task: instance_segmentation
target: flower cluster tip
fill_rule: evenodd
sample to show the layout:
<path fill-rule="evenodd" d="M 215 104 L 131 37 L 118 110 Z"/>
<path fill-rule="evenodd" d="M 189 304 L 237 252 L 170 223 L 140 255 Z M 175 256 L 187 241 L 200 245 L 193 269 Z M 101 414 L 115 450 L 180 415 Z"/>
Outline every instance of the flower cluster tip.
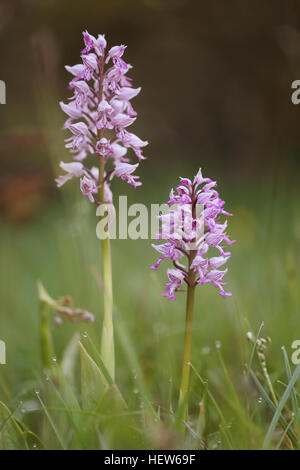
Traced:
<path fill-rule="evenodd" d="M 60 187 L 74 177 L 80 178 L 80 188 L 84 196 L 88 197 L 92 202 L 97 201 L 97 194 L 99 189 L 104 183 L 104 194 L 108 198 L 107 202 L 111 202 L 112 197 L 109 187 L 113 177 L 119 177 L 136 188 L 142 184 L 137 175 L 132 175 L 144 158 L 142 150 L 148 143 L 133 133 L 128 131 L 128 127 L 134 123 L 137 117 L 137 113 L 131 104 L 131 100 L 138 95 L 142 88 L 132 88 L 132 81 L 126 74 L 133 67 L 124 61 L 123 56 L 126 46 L 122 45 L 107 49 L 107 43 L 104 35 L 99 34 L 97 38 L 85 31 L 83 37 L 85 46 L 81 52 L 82 63 L 72 66 L 66 66 L 66 70 L 73 75 L 68 88 L 74 93 L 67 103 L 60 102 L 61 109 L 69 116 L 63 126 L 63 130 L 68 130 L 72 135 L 65 140 L 67 150 L 71 152 L 73 161 L 69 163 L 61 162 L 60 166 L 66 173 L 56 179 L 57 186 Z M 88 169 L 86 162 L 87 155 L 93 155 L 104 159 L 105 165 L 111 168 L 105 171 L 103 180 L 99 180 L 99 174 L 98 165 Z M 131 149 L 138 160 L 132 164 L 126 153 Z"/>

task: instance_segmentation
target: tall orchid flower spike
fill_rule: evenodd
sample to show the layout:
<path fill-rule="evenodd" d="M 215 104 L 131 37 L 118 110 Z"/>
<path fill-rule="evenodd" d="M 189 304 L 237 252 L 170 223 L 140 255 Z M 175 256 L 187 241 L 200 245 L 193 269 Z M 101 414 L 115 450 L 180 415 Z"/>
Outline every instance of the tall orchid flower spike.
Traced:
<path fill-rule="evenodd" d="M 126 46 L 117 46 L 107 49 L 107 43 L 104 35 L 100 35 L 96 38 L 85 31 L 83 37 L 85 46 L 81 53 L 81 63 L 73 66 L 66 66 L 66 70 L 71 73 L 72 77 L 68 88 L 74 93 L 67 103 L 60 102 L 61 107 L 68 117 L 62 128 L 69 131 L 71 135 L 65 140 L 66 148 L 70 150 L 73 162 L 59 164 L 66 173 L 55 180 L 59 188 L 69 180 L 77 177 L 81 180 L 79 186 L 83 195 L 96 204 L 112 203 L 112 195 L 110 187 L 113 178 L 118 177 L 135 187 L 142 185 L 137 175 L 133 174 L 144 158 L 142 148 L 149 143 L 128 131 L 128 127 L 132 125 L 137 118 L 137 114 L 130 101 L 140 92 L 141 88 L 133 88 L 131 80 L 126 74 L 133 67 L 124 61 L 123 56 Z M 112 314 L 112 288 L 110 242 L 109 238 L 103 236 L 102 241 L 103 275 L 104 291 L 104 318 L 101 349 L 102 359 L 113 380 L 114 378 L 114 348 Z M 93 158 L 89 161 L 94 161 L 97 166 L 88 167 L 87 158 L 90 154 Z M 131 148 L 134 157 L 132 163 L 127 153 Z"/>
<path fill-rule="evenodd" d="M 224 288 L 227 284 L 223 279 L 228 269 L 218 269 L 225 265 L 231 255 L 226 246 L 233 244 L 226 232 L 227 220 L 222 221 L 223 216 L 232 216 L 224 208 L 225 202 L 220 198 L 216 188 L 216 182 L 202 176 L 200 168 L 193 181 L 187 178 L 182 178 L 176 190 L 171 189 L 169 201 L 166 203 L 169 207 L 168 213 L 161 216 L 161 230 L 158 235 L 158 239 L 164 243 L 151 245 L 161 254 L 158 260 L 151 268 L 156 270 L 164 259 L 170 259 L 174 268 L 167 270 L 168 281 L 165 285 L 165 291 L 162 295 L 173 301 L 176 299 L 175 295 L 185 283 L 187 287 L 186 320 L 185 338 L 182 377 L 179 400 L 179 406 L 184 404 L 189 382 L 192 329 L 195 289 L 198 285 L 211 284 L 218 289 L 221 296 L 231 296 L 231 292 L 226 292 Z"/>

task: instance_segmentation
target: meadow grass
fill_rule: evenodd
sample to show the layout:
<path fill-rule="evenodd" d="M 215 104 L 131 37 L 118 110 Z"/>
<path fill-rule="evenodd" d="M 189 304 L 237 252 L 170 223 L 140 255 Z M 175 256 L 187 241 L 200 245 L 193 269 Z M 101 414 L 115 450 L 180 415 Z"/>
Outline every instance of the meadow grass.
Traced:
<path fill-rule="evenodd" d="M 291 362 L 291 342 L 300 338 L 299 323 L 299 257 L 300 219 L 297 213 L 299 198 L 287 185 L 281 185 L 273 201 L 272 181 L 258 184 L 256 188 L 226 184 L 223 177 L 222 192 L 234 216 L 229 222 L 229 234 L 238 242 L 233 246 L 227 278 L 233 297 L 224 299 L 216 294 L 214 287 L 204 286 L 197 289 L 193 335 L 191 385 L 188 398 L 189 410 L 183 434 L 176 415 L 183 349 L 185 293 L 179 293 L 176 302 L 171 302 L 161 296 L 165 274 L 163 268 L 157 273 L 148 269 L 157 257 L 149 240 L 113 240 L 114 317 L 116 348 L 116 384 L 107 382 L 106 392 L 102 394 L 105 371 L 99 354 L 103 313 L 103 295 L 100 270 L 101 252 L 95 233 L 96 219 L 93 209 L 74 186 L 64 190 L 64 201 L 54 201 L 42 216 L 30 224 L 17 227 L 1 221 L 0 270 L 0 338 L 7 344 L 7 365 L 0 366 L 0 448 L 91 449 L 142 449 L 153 448 L 232 449 L 299 448 L 298 370 Z M 50 318 L 55 350 L 52 370 L 43 370 L 39 335 L 40 315 L 37 288 L 39 279 L 54 299 L 70 293 L 75 304 L 94 313 L 96 317 L 94 324 L 73 324 L 65 321 L 59 329 Z M 140 202 L 164 202 L 168 195 L 165 189 L 176 185 L 178 174 L 188 175 L 188 170 L 181 168 L 155 182 L 155 197 L 151 185 L 151 176 L 138 193 L 128 190 L 129 200 Z M 276 398 L 275 404 L 257 352 L 257 343 L 246 340 L 249 331 L 272 340 L 265 351 L 267 370 Z"/>

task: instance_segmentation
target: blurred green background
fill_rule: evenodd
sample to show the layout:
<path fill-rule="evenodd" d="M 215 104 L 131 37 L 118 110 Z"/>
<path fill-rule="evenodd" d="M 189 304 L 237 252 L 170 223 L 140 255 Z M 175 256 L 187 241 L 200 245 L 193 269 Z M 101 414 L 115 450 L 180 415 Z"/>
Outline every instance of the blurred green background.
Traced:
<path fill-rule="evenodd" d="M 200 166 L 205 175 L 217 180 L 220 192 L 234 216 L 229 222 L 229 233 L 238 242 L 233 246 L 227 279 L 234 297 L 223 300 L 214 289 L 206 286 L 197 290 L 193 352 L 193 361 L 204 376 L 208 375 L 218 390 L 219 378 L 215 354 L 215 341 L 219 339 L 228 368 L 239 388 L 243 389 L 242 370 L 248 354 L 246 331 L 256 331 L 264 320 L 264 333 L 273 339 L 269 356 L 271 371 L 275 378 L 280 375 L 282 366 L 280 345 L 285 344 L 290 354 L 292 340 L 300 339 L 299 288 L 300 194 L 299 190 L 300 108 L 291 103 L 291 82 L 300 78 L 300 1 L 241 1 L 135 0 L 74 2 L 67 0 L 0 0 L 0 77 L 7 85 L 7 104 L 0 107 L 0 159 L 0 231 L 0 338 L 7 343 L 7 366 L 0 366 L 0 398 L 14 404 L 40 368 L 38 327 L 39 321 L 36 281 L 40 279 L 54 299 L 66 294 L 72 295 L 76 304 L 96 314 L 96 324 L 91 326 L 65 324 L 54 332 L 58 356 L 76 330 L 86 330 L 99 343 L 102 318 L 102 294 L 97 282 L 101 262 L 100 244 L 95 235 L 95 208 L 81 196 L 78 183 L 73 181 L 58 191 L 53 180 L 58 171 L 58 162 L 70 160 L 63 143 L 67 134 L 60 131 L 65 118 L 57 103 L 70 96 L 67 86 L 69 77 L 63 66 L 78 63 L 82 42 L 82 31 L 86 29 L 92 34 L 105 33 L 110 45 L 127 44 L 126 58 L 134 67 L 131 74 L 135 86 L 142 86 L 142 92 L 134 103 L 139 115 L 133 130 L 150 144 L 145 150 L 146 159 L 139 168 L 143 186 L 136 190 L 123 183 L 113 182 L 114 194 L 127 194 L 130 202 L 161 203 L 167 200 L 170 188 L 176 185 L 179 176 L 192 177 Z M 173 303 L 161 297 L 166 265 L 154 274 L 149 268 L 157 256 L 148 240 L 121 240 L 112 242 L 116 322 L 124 322 L 153 398 L 164 404 L 171 376 L 175 383 L 175 396 L 178 385 L 183 343 L 185 294 L 178 294 L 178 300 Z M 125 389 L 133 390 L 135 372 L 125 359 L 122 333 L 117 331 L 117 380 Z"/>

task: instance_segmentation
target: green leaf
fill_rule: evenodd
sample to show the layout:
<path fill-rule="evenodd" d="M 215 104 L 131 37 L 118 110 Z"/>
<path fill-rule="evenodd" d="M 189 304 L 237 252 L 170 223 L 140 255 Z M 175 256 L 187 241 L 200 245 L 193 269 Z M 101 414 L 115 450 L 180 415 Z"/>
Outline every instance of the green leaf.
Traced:
<path fill-rule="evenodd" d="M 79 353 L 79 341 L 80 337 L 79 333 L 75 333 L 66 347 L 64 351 L 63 356 L 61 363 L 61 367 L 64 375 L 70 383 L 74 383 L 74 377 L 77 360 Z"/>
<path fill-rule="evenodd" d="M 92 349 L 95 360 L 101 372 L 104 379 L 104 387 L 107 388 L 109 387 L 110 389 L 115 391 L 115 394 L 118 401 L 121 406 L 121 408 L 125 409 L 129 408 L 116 383 L 114 383 L 107 369 L 104 364 L 100 355 L 96 347 L 92 341 L 89 336 L 87 338 L 90 345 Z"/>
<path fill-rule="evenodd" d="M 95 410 L 98 406 L 107 388 L 104 385 L 104 377 L 96 363 L 91 357 L 88 353 L 80 341 L 79 344 L 80 351 L 81 369 L 81 383 L 82 405 L 83 409 L 91 411 Z"/>
<path fill-rule="evenodd" d="M 41 302 L 54 307 L 56 306 L 56 302 L 51 298 L 40 281 L 37 282 L 38 291 L 38 295 Z"/>
<path fill-rule="evenodd" d="M 15 419 L 12 412 L 9 409 L 3 402 L 0 402 L 0 449 L 22 449 L 26 448 L 26 441 L 24 437 L 22 428 L 19 425 Z"/>

